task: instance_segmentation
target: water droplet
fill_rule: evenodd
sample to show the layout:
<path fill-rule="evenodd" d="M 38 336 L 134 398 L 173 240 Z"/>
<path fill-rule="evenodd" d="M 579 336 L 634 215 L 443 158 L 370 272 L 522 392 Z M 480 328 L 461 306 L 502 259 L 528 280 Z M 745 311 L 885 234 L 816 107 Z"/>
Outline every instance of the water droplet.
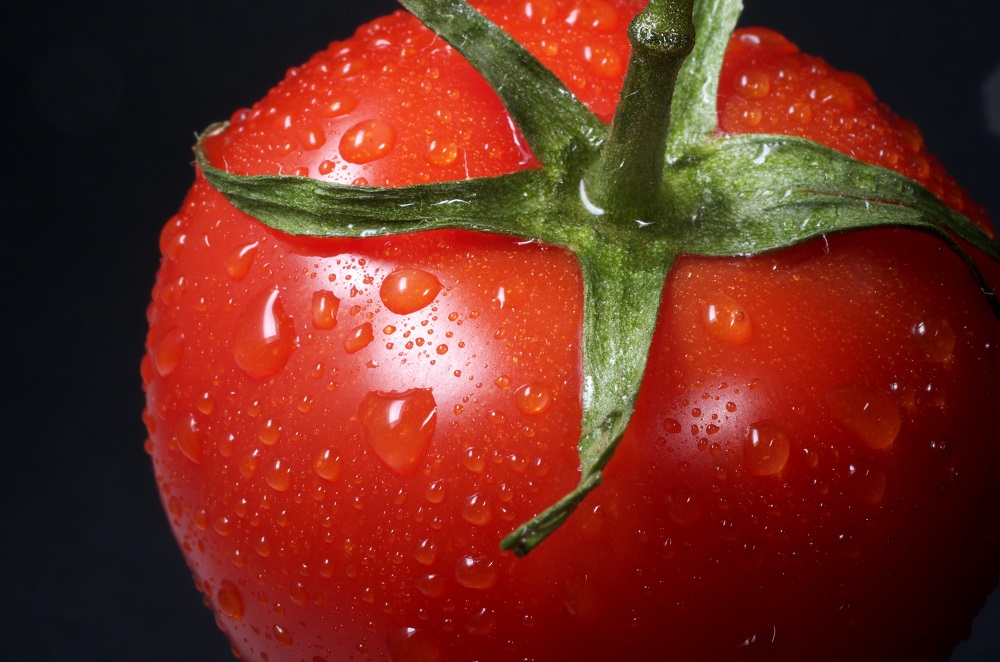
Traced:
<path fill-rule="evenodd" d="M 439 575 L 433 573 L 417 577 L 414 581 L 416 588 L 423 594 L 428 597 L 440 597 L 444 595 L 445 591 L 445 585 L 444 578 Z"/>
<path fill-rule="evenodd" d="M 276 445 L 280 438 L 281 429 L 277 422 L 273 419 L 268 419 L 258 430 L 258 439 L 266 445 L 271 446 Z"/>
<path fill-rule="evenodd" d="M 410 627 L 391 630 L 387 636 L 387 640 L 390 658 L 391 662 L 442 662 L 444 656 L 438 644 L 428 635 L 422 631 Z"/>
<path fill-rule="evenodd" d="M 275 640 L 283 645 L 290 646 L 293 642 L 293 637 L 286 629 L 279 625 L 275 624 L 272 629 Z"/>
<path fill-rule="evenodd" d="M 211 414 L 214 410 L 215 404 L 215 400 L 211 393 L 207 392 L 202 393 L 196 401 L 196 407 L 201 413 L 207 416 Z"/>
<path fill-rule="evenodd" d="M 669 494 L 666 498 L 667 509 L 670 516 L 677 524 L 690 525 L 699 520 L 704 510 L 703 500 L 698 492 L 688 487 L 680 487 Z"/>
<path fill-rule="evenodd" d="M 341 457 L 334 449 L 327 449 L 320 453 L 314 462 L 314 469 L 317 475 L 326 480 L 332 482 L 338 480 L 341 474 Z"/>
<path fill-rule="evenodd" d="M 788 437 L 778 425 L 770 421 L 760 421 L 751 426 L 744 440 L 744 462 L 748 472 L 754 476 L 770 476 L 778 474 L 785 466 L 790 455 L 791 447 Z"/>
<path fill-rule="evenodd" d="M 354 110 L 358 104 L 358 98 L 349 94 L 342 94 L 326 101 L 320 108 L 320 114 L 325 117 L 332 118 L 343 116 Z"/>
<path fill-rule="evenodd" d="M 466 629 L 470 634 L 482 636 L 488 635 L 493 628 L 496 620 L 495 613 L 491 610 L 484 607 L 470 617 L 466 623 Z"/>
<path fill-rule="evenodd" d="M 324 145 L 326 141 L 326 135 L 322 128 L 315 127 L 308 127 L 299 132 L 298 141 L 304 151 L 310 151 L 318 149 Z"/>
<path fill-rule="evenodd" d="M 326 290 L 321 290 L 313 293 L 312 298 L 312 323 L 315 328 L 323 330 L 328 330 L 333 329 L 336 325 L 336 317 L 338 313 L 340 300 L 330 291 Z"/>
<path fill-rule="evenodd" d="M 610 48 L 596 44 L 584 46 L 584 59 L 587 63 L 590 71 L 600 76 L 611 78 L 621 76 L 624 72 L 624 66 L 623 61 L 618 52 Z"/>
<path fill-rule="evenodd" d="M 269 465 L 265 473 L 265 479 L 270 486 L 274 489 L 281 492 L 286 491 L 291 487 L 292 470 L 287 461 L 280 459 L 275 459 Z"/>
<path fill-rule="evenodd" d="M 767 74 L 758 70 L 751 69 L 742 73 L 737 80 L 736 89 L 737 94 L 746 99 L 760 99 L 768 95 L 770 88 L 770 80 Z"/>
<path fill-rule="evenodd" d="M 445 495 L 445 486 L 443 480 L 437 480 L 428 485 L 425 491 L 425 498 L 428 502 L 436 504 L 443 502 Z"/>
<path fill-rule="evenodd" d="M 282 369 L 296 348 L 295 341 L 295 329 L 293 319 L 284 313 L 277 289 L 263 291 L 250 301 L 236 322 L 233 352 L 237 365 L 253 378 L 262 378 L 274 374 Z"/>
<path fill-rule="evenodd" d="M 414 549 L 413 554 L 414 558 L 420 563 L 426 566 L 432 565 L 435 561 L 437 557 L 437 547 L 430 539 L 424 539 L 419 542 Z"/>
<path fill-rule="evenodd" d="M 947 440 L 936 439 L 931 441 L 930 446 L 931 450 L 937 457 L 946 458 L 952 454 L 953 450 L 952 446 Z"/>
<path fill-rule="evenodd" d="M 368 346 L 373 341 L 374 336 L 371 324 L 366 322 L 354 328 L 345 338 L 343 344 L 345 351 L 349 354 L 355 353 Z"/>
<path fill-rule="evenodd" d="M 236 585 L 227 580 L 222 580 L 217 595 L 218 606 L 222 614 L 236 621 L 243 620 L 244 609 L 242 597 Z"/>
<path fill-rule="evenodd" d="M 725 343 L 733 345 L 743 345 L 751 340 L 753 333 L 753 327 L 749 313 L 735 300 L 725 295 L 716 293 L 705 298 L 702 319 L 703 326 L 712 337 Z"/>
<path fill-rule="evenodd" d="M 458 155 L 458 149 L 455 143 L 435 140 L 428 145 L 427 152 L 427 159 L 431 164 L 441 166 L 449 165 L 457 159 Z"/>
<path fill-rule="evenodd" d="M 681 432 L 682 428 L 681 424 L 676 419 L 670 418 L 665 418 L 661 425 L 665 431 L 672 434 L 676 434 Z"/>
<path fill-rule="evenodd" d="M 408 314 L 420 310 L 433 302 L 442 287 L 440 281 L 432 274 L 422 270 L 413 268 L 402 268 L 391 273 L 384 279 L 380 289 L 380 299 L 389 310 L 397 314 Z"/>
<path fill-rule="evenodd" d="M 495 584 L 498 577 L 498 569 L 495 562 L 483 556 L 470 555 L 461 557 L 456 566 L 455 575 L 457 582 L 464 587 L 472 589 L 489 589 Z"/>
<path fill-rule="evenodd" d="M 852 484 L 853 492 L 860 501 L 872 505 L 877 505 L 881 502 L 885 492 L 887 481 L 885 472 L 877 467 L 858 467 L 852 464 L 849 469 Z"/>
<path fill-rule="evenodd" d="M 475 473 L 482 472 L 485 466 L 485 457 L 483 453 L 475 447 L 468 447 L 462 455 L 462 461 L 464 466 L 469 470 Z M 456 407 L 460 407 L 460 405 L 456 405 Z"/>
<path fill-rule="evenodd" d="M 552 401 L 552 391 L 545 385 L 536 383 L 532 383 L 523 386 L 516 391 L 515 396 L 516 405 L 519 411 L 526 415 L 534 415 L 542 413 L 548 409 Z"/>
<path fill-rule="evenodd" d="M 390 153 L 395 143 L 396 135 L 393 126 L 381 120 L 375 119 L 368 119 L 354 125 L 343 134 L 339 147 L 341 156 L 349 163 L 360 164 L 368 163 L 381 158 Z"/>
<path fill-rule="evenodd" d="M 411 475 L 416 471 L 429 448 L 436 426 L 436 402 L 430 389 L 415 389 L 400 393 L 371 392 L 364 397 L 360 405 L 359 416 L 367 441 L 379 459 L 400 475 Z"/>
<path fill-rule="evenodd" d="M 257 253 L 259 242 L 253 242 L 248 244 L 236 247 L 230 254 L 226 261 L 226 269 L 230 276 L 238 280 L 242 280 L 248 274 Z"/>
<path fill-rule="evenodd" d="M 176 433 L 177 445 L 183 455 L 193 462 L 200 463 L 202 458 L 202 436 L 198 425 L 193 415 L 189 414 L 179 418 L 176 425 Z"/>
<path fill-rule="evenodd" d="M 477 493 L 466 498 L 462 505 L 461 514 L 464 520 L 476 526 L 483 526 L 489 523 L 492 519 L 493 511 L 484 495 Z"/>
<path fill-rule="evenodd" d="M 934 363 L 943 363 L 952 358 L 956 343 L 956 335 L 948 320 L 941 318 L 931 318 L 915 324 L 911 331 L 913 336 L 930 361 Z"/>
<path fill-rule="evenodd" d="M 833 389 L 827 397 L 834 419 L 843 426 L 858 436 L 867 447 L 874 449 L 883 449 L 892 445 L 900 432 L 902 420 L 899 410 L 889 394 L 883 390 L 869 384 L 852 384 Z"/>
<path fill-rule="evenodd" d="M 182 360 L 184 351 L 184 335 L 180 328 L 175 327 L 166 332 L 157 345 L 154 358 L 154 363 L 158 373 L 165 377 L 169 375 L 178 367 Z"/>

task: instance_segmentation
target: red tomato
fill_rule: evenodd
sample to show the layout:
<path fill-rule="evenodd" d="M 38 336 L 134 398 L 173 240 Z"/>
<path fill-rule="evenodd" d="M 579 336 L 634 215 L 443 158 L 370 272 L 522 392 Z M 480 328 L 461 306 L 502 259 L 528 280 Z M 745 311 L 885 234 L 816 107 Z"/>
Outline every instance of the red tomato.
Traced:
<path fill-rule="evenodd" d="M 1000 496 L 994 479 L 1000 462 L 1000 325 L 961 260 L 939 240 L 910 230 L 880 230 L 835 237 L 758 257 L 678 259 L 666 285 L 643 388 L 630 426 L 599 487 L 555 535 L 520 560 L 498 546 L 505 534 L 573 489 L 580 476 L 582 277 L 573 255 L 563 249 L 460 230 L 366 239 L 315 239 L 282 234 L 237 211 L 199 175 L 181 211 L 165 227 L 144 365 L 150 452 L 170 523 L 206 599 L 241 657 L 256 660 L 333 660 L 804 659 L 930 659 L 940 657 L 960 638 L 995 577 L 1000 537 Z M 356 36 L 317 55 L 205 145 L 212 162 L 240 174 L 291 173 L 346 183 L 396 185 L 496 175 L 538 166 L 493 91 L 458 54 L 409 16 L 399 13 L 362 27 Z M 986 223 L 915 138 L 853 78 L 835 76 L 770 32 L 735 36 L 718 100 L 723 131 L 796 132 L 872 161 L 892 147 L 904 173 L 925 180 L 949 204 Z M 605 121 L 613 112 L 629 52 L 624 28 L 645 2 L 548 0 L 512 3 L 490 0 L 477 6 L 529 48 Z M 809 90 L 833 87 L 872 126 L 867 134 L 829 130 L 829 123 L 798 121 L 827 109 Z M 1000 268 L 983 260 L 988 282 L 1000 284 Z M 797 125 L 772 110 L 797 104 Z M 793 67 L 806 82 L 782 87 Z"/>

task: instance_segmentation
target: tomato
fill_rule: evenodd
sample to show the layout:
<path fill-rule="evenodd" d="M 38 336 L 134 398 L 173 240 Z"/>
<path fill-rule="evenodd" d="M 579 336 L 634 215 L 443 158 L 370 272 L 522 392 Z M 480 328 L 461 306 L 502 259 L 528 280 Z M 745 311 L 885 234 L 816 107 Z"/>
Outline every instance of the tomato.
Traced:
<path fill-rule="evenodd" d="M 261 660 L 764 659 L 936 659 L 960 639 L 995 578 L 1000 548 L 1000 446 L 1000 324 L 964 259 L 936 236 L 895 226 L 830 236 L 753 256 L 676 255 L 664 284 L 642 385 L 627 429 L 596 488 L 556 532 L 522 559 L 499 546 L 504 536 L 575 489 L 581 476 L 580 440 L 587 401 L 584 270 L 570 249 L 521 238 L 455 229 L 355 238 L 295 236 L 269 227 L 240 212 L 199 172 L 183 208 L 164 228 L 143 371 L 150 452 L 168 518 L 200 588 L 240 658 Z M 264 100 L 203 140 L 208 162 L 240 175 L 291 174 L 358 186 L 391 187 L 544 169 L 490 85 L 446 43 L 401 12 L 369 24 L 296 70 Z M 899 168 L 986 229 L 989 222 L 929 156 L 914 130 L 883 108 L 857 79 L 831 74 L 772 32 L 736 34 L 720 81 L 720 131 L 798 134 L 872 162 L 896 148 Z M 602 121 L 611 121 L 628 58 L 626 27 L 645 2 L 477 2 L 477 6 L 536 54 Z M 784 84 L 792 65 L 853 103 L 870 128 L 860 136 L 816 121 L 816 130 L 750 103 Z M 794 82 L 771 99 L 816 114 L 827 107 Z M 982 282 L 1000 284 L 998 264 L 978 255 Z M 601 313 L 626 318 L 638 311 L 605 309 Z"/>

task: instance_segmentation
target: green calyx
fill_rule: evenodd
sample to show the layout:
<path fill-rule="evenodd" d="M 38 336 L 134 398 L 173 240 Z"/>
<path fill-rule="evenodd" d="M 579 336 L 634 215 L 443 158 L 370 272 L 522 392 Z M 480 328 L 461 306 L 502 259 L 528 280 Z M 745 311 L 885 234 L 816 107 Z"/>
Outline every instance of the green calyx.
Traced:
<path fill-rule="evenodd" d="M 744 256 L 784 248 L 828 234 L 882 226 L 909 227 L 935 234 L 963 257 L 1000 320 L 1000 302 L 955 236 L 1000 262 L 1000 247 L 963 216 L 949 209 L 921 185 L 892 171 L 862 163 L 807 140 L 773 135 L 718 136 L 716 98 L 723 55 L 741 10 L 741 0 L 652 0 L 629 27 L 632 53 L 619 107 L 610 128 L 604 125 L 547 69 L 514 40 L 462 0 L 400 0 L 402 4 L 470 61 L 493 87 L 544 167 L 499 177 L 389 188 L 349 186 L 290 176 L 238 176 L 211 166 L 198 143 L 196 154 L 205 178 L 237 208 L 277 230 L 293 234 L 327 237 L 368 237 L 452 228 L 504 234 L 565 247 L 578 257 L 584 280 L 583 370 L 584 378 L 582 435 L 579 444 L 581 481 L 571 493 L 506 536 L 500 546 L 523 556 L 558 528 L 597 484 L 628 424 L 642 380 L 666 277 L 677 255 Z"/>

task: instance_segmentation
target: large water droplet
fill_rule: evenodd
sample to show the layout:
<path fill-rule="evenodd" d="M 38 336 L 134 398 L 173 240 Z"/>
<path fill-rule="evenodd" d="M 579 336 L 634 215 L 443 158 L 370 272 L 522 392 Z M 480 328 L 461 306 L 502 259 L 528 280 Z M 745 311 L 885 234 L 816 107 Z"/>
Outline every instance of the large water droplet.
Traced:
<path fill-rule="evenodd" d="M 699 520 L 704 510 L 703 500 L 699 493 L 688 487 L 680 487 L 671 492 L 666 498 L 667 511 L 672 519 L 679 524 L 689 525 Z"/>
<path fill-rule="evenodd" d="M 492 519 L 493 511 L 488 501 L 482 494 L 477 493 L 467 497 L 462 505 L 461 514 L 464 520 L 476 526 L 483 526 L 489 523 Z"/>
<path fill-rule="evenodd" d="M 495 584 L 498 577 L 498 569 L 495 562 L 483 556 L 470 555 L 461 557 L 456 565 L 455 577 L 459 584 L 469 589 L 486 589 L 491 587 Z"/>
<path fill-rule="evenodd" d="M 337 481 L 341 474 L 341 457 L 334 449 L 327 449 L 320 453 L 314 462 L 314 469 L 317 475 L 326 480 L 332 482 Z"/>
<path fill-rule="evenodd" d="M 358 164 L 368 163 L 381 158 L 390 153 L 395 143 L 396 133 L 392 125 L 378 119 L 368 119 L 354 125 L 343 134 L 339 147 L 341 155 L 348 162 Z"/>
<path fill-rule="evenodd" d="M 932 318 L 916 323 L 912 329 L 913 336 L 930 361 L 936 363 L 943 363 L 948 361 L 953 355 L 956 343 L 956 335 L 948 320 L 941 318 Z"/>
<path fill-rule="evenodd" d="M 391 311 L 397 314 L 409 314 L 417 311 L 432 303 L 442 287 L 440 282 L 435 275 L 419 269 L 411 268 L 402 268 L 391 273 L 384 279 L 380 289 L 380 298 L 385 306 Z"/>
<path fill-rule="evenodd" d="M 242 597 L 236 585 L 227 580 L 222 580 L 217 595 L 218 604 L 221 613 L 230 618 L 237 621 L 243 620 L 244 608 Z"/>
<path fill-rule="evenodd" d="M 200 463 L 202 456 L 202 435 L 196 420 L 193 415 L 189 414 L 179 418 L 176 427 L 176 432 L 177 446 L 185 457 L 196 463 Z"/>
<path fill-rule="evenodd" d="M 723 294 L 716 293 L 705 297 L 703 306 L 702 323 L 709 335 L 725 343 L 733 345 L 743 345 L 751 340 L 753 333 L 753 326 L 749 313 L 736 301 L 730 297 Z"/>
<path fill-rule="evenodd" d="M 751 426 L 744 441 L 744 461 L 747 471 L 754 476 L 771 476 L 780 473 L 789 459 L 791 447 L 788 437 L 778 425 L 770 421 L 760 421 Z"/>
<path fill-rule="evenodd" d="M 184 334 L 180 329 L 175 327 L 166 332 L 157 345 L 154 358 L 154 363 L 156 368 L 160 375 L 165 377 L 172 373 L 179 365 L 183 357 L 184 347 Z"/>
<path fill-rule="evenodd" d="M 258 250 L 258 242 L 253 242 L 248 244 L 237 247 L 231 252 L 226 261 L 226 269 L 230 276 L 238 280 L 242 280 L 248 274 Z"/>
<path fill-rule="evenodd" d="M 312 300 L 312 316 L 313 326 L 318 329 L 325 330 L 333 329 L 336 325 L 336 319 L 339 309 L 340 300 L 330 290 L 321 290 L 313 293 Z"/>
<path fill-rule="evenodd" d="M 343 343 L 345 351 L 349 354 L 355 353 L 368 346 L 373 341 L 374 336 L 371 324 L 366 322 L 354 328 L 345 338 Z"/>
<path fill-rule="evenodd" d="M 292 472 L 291 468 L 286 460 L 276 459 L 270 462 L 265 472 L 265 480 L 271 487 L 277 491 L 286 491 L 291 487 Z"/>
<path fill-rule="evenodd" d="M 828 401 L 835 420 L 860 438 L 866 446 L 875 449 L 883 449 L 893 444 L 901 429 L 901 417 L 898 407 L 887 392 L 869 384 L 850 384 L 833 389 L 828 396 Z"/>
<path fill-rule="evenodd" d="M 552 392 L 545 384 L 532 383 L 523 386 L 516 391 L 515 396 L 516 405 L 520 412 L 527 415 L 534 415 L 542 413 L 548 409 L 552 401 Z"/>
<path fill-rule="evenodd" d="M 359 416 L 366 439 L 378 458 L 400 475 L 411 475 L 416 471 L 428 450 L 434 433 L 436 422 L 436 402 L 430 389 L 415 389 L 400 393 L 371 392 L 364 397 L 360 405 Z"/>
<path fill-rule="evenodd" d="M 277 289 L 262 292 L 252 299 L 243 311 L 236 324 L 233 352 L 237 365 L 252 377 L 261 378 L 274 374 L 282 369 L 296 348 L 294 323 L 291 317 L 284 313 Z"/>

